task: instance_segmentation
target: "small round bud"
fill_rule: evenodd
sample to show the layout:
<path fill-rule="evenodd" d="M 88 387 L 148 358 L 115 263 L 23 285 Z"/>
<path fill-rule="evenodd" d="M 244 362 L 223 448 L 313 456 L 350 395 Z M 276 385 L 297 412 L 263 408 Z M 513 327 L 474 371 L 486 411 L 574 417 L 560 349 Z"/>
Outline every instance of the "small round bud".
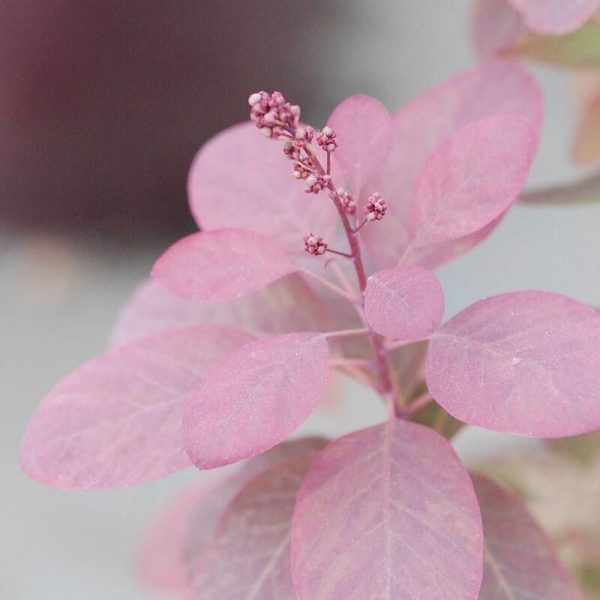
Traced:
<path fill-rule="evenodd" d="M 255 105 L 261 101 L 261 94 L 259 93 L 252 93 L 248 99 L 248 102 L 250 106 L 254 106 Z"/>
<path fill-rule="evenodd" d="M 365 205 L 364 211 L 366 214 L 366 218 L 370 221 L 381 220 L 385 214 L 387 210 L 387 206 L 385 202 L 379 193 L 376 192 L 368 197 L 366 207 Z"/>
<path fill-rule="evenodd" d="M 328 245 L 324 242 L 322 237 L 310 233 L 303 236 L 304 246 L 305 251 L 311 254 L 316 255 L 322 255 L 326 252 Z"/>

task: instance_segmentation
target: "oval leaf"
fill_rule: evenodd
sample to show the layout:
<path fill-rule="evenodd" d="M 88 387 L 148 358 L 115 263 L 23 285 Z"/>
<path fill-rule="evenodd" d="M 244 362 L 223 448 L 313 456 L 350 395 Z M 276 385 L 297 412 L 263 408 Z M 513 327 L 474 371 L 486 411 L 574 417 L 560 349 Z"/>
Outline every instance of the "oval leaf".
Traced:
<path fill-rule="evenodd" d="M 338 217 L 332 203 L 320 195 L 306 194 L 304 185 L 292 178 L 293 167 L 283 154 L 281 144 L 264 138 L 254 125 L 248 122 L 230 128 L 217 135 L 204 145 L 194 160 L 188 179 L 188 188 L 191 210 L 201 229 L 210 230 L 225 228 L 236 228 L 253 231 L 278 242 L 289 252 L 304 254 L 302 236 L 311 230 L 329 240 L 333 237 Z"/>
<path fill-rule="evenodd" d="M 393 142 L 392 121 L 390 114 L 380 101 L 368 96 L 360 94 L 349 97 L 336 107 L 328 121 L 328 125 L 335 131 L 339 145 L 335 152 L 335 159 L 342 169 L 346 180 L 355 194 L 359 194 L 363 185 L 380 167 L 385 162 L 391 150 Z"/>
<path fill-rule="evenodd" d="M 528 291 L 503 294 L 484 299 L 470 306 L 445 324 L 431 337 L 426 369 L 427 384 L 432 395 L 451 415 L 465 422 L 498 431 L 538 437 L 560 437 L 582 433 L 600 428 L 600 316 L 596 311 L 559 294 L 544 292 Z"/>
<path fill-rule="evenodd" d="M 441 322 L 444 310 L 444 297 L 442 288 L 435 275 L 426 269 L 416 266 L 406 265 L 378 272 L 369 278 L 364 297 L 365 315 L 370 326 L 379 334 L 393 339 L 404 340 L 417 340 L 425 338 L 432 334 Z"/>
<path fill-rule="evenodd" d="M 201 326 L 171 331 L 142 339 L 114 349 L 85 364 L 61 381 L 42 402 L 28 426 L 21 446 L 20 465 L 26 474 L 43 484 L 64 489 L 98 489 L 123 487 L 161 477 L 191 465 L 183 445 L 181 421 L 185 399 L 212 367 L 236 348 L 254 339 L 250 334 L 223 327 Z"/>
<path fill-rule="evenodd" d="M 287 334 L 258 340 L 231 354 L 211 371 L 202 384 L 190 397 L 185 408 L 184 423 L 185 446 L 192 461 L 199 469 L 207 469 L 233 463 L 268 449 L 284 439 L 298 427 L 316 407 L 324 395 L 329 378 L 329 352 L 325 335 L 304 332 Z"/>
<path fill-rule="evenodd" d="M 505 489 L 488 478 L 480 475 L 473 475 L 473 482 L 481 510 L 484 533 L 484 574 L 479 600 L 529 600 L 533 598 L 547 600 L 584 600 L 584 596 L 570 574 L 558 558 L 550 541 L 531 516 L 518 495 Z"/>
<path fill-rule="evenodd" d="M 395 421 L 356 432 L 334 441 L 319 454 L 309 469 L 298 495 L 292 525 L 292 575 L 299 600 L 328 600 L 332 598 L 399 598 L 476 600 L 482 578 L 482 531 L 478 505 L 468 473 L 446 440 L 429 428 L 403 421 Z"/>
<path fill-rule="evenodd" d="M 168 249 L 155 263 L 152 273 L 166 288 L 176 295 L 191 301 L 200 302 L 226 301 L 244 296 L 259 290 L 286 275 L 298 270 L 285 251 L 273 241 L 251 232 L 240 230 L 221 230 L 209 232 L 201 232 L 190 235 L 180 240 Z"/>
<path fill-rule="evenodd" d="M 393 116 L 394 145 L 388 160 L 364 189 L 371 191 L 380 191 L 383 197 L 389 199 L 386 217 L 375 226 L 362 228 L 360 235 L 376 268 L 381 269 L 396 266 L 409 241 L 408 226 L 410 211 L 411 191 L 427 160 L 438 147 L 464 126 L 495 115 L 515 115 L 525 118 L 532 126 L 537 140 L 541 131 L 543 106 L 541 90 L 533 78 L 515 62 L 497 59 L 483 62 L 475 69 L 461 74 L 431 88 L 397 111 Z M 436 264 L 427 264 L 431 269 L 449 259 L 446 255 L 439 255 Z M 462 244 L 462 253 L 480 240 L 476 238 L 469 244 Z M 449 257 L 454 256 L 453 248 L 448 246 Z"/>
<path fill-rule="evenodd" d="M 527 179 L 536 145 L 535 135 L 527 122 L 519 117 L 509 116 L 496 116 L 465 126 L 438 149 L 427 162 L 415 185 L 413 193 L 410 220 L 411 241 L 408 251 L 458 239 L 480 230 L 504 212 L 520 193 Z"/>
<path fill-rule="evenodd" d="M 254 333 L 278 334 L 293 331 L 322 331 L 330 328 L 327 308 L 322 300 L 300 275 L 292 274 L 275 282 L 267 288 L 245 297 L 224 302 L 210 303 L 192 303 L 172 294 L 156 281 L 148 280 L 139 286 L 123 310 L 113 330 L 111 345 L 118 345 L 143 336 L 174 328 L 199 324 L 227 325 Z"/>
<path fill-rule="evenodd" d="M 508 0 L 512 6 L 522 14 L 526 24 L 529 29 L 538 33 L 554 35 L 564 35 L 577 29 L 590 19 L 595 12 L 600 8 L 600 0 Z"/>
<path fill-rule="evenodd" d="M 192 600 L 247 600 L 259 598 L 263 600 L 281 600 L 295 597 L 290 568 L 290 549 L 291 523 L 297 492 L 315 454 L 307 454 L 282 462 L 253 479 L 236 497 L 228 507 L 202 553 L 198 569 L 194 574 Z"/>

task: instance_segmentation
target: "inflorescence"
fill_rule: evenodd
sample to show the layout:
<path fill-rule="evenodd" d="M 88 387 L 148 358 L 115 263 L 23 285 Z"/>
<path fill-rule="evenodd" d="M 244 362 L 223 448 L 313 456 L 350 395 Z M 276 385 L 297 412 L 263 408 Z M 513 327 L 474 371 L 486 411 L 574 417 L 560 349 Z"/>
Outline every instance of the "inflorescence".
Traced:
<path fill-rule="evenodd" d="M 251 107 L 250 118 L 265 137 L 274 140 L 283 141 L 283 154 L 293 162 L 293 177 L 306 183 L 305 192 L 315 194 L 325 192 L 334 202 L 340 211 L 348 215 L 356 215 L 357 205 L 355 198 L 347 191 L 342 188 L 336 188 L 331 177 L 331 157 L 338 147 L 337 135 L 328 125 L 317 131 L 310 126 L 300 125 L 300 106 L 288 103 L 281 92 L 276 91 L 271 94 L 261 91 L 250 95 L 248 102 Z M 377 191 L 367 198 L 363 211 L 367 217 L 359 224 L 355 223 L 355 234 L 367 223 L 381 220 L 385 215 L 387 208 L 385 201 Z M 309 233 L 304 236 L 304 249 L 312 255 L 323 255 L 326 251 L 343 254 L 330 249 L 320 236 Z M 326 166 L 321 164 L 312 145 L 314 141 L 326 154 Z"/>

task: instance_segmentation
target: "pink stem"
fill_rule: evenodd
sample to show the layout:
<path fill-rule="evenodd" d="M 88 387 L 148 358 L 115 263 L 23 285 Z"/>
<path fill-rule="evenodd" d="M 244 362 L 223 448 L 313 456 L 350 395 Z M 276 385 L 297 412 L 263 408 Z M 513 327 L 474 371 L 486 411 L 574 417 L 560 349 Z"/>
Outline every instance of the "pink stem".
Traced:
<path fill-rule="evenodd" d="M 369 221 L 366 217 L 361 224 L 353 229 L 354 234 L 358 233 Z"/>
<path fill-rule="evenodd" d="M 373 361 L 368 359 L 330 359 L 330 365 L 334 367 L 342 368 L 349 367 L 360 367 L 373 368 Z"/>
<path fill-rule="evenodd" d="M 389 343 L 385 346 L 389 353 L 393 351 L 421 341 L 425 341 L 429 338 L 422 338 L 424 339 L 405 341 L 398 341 Z"/>
<path fill-rule="evenodd" d="M 329 332 L 325 334 L 327 338 L 332 338 L 349 336 L 368 335 L 370 334 L 370 330 L 367 328 L 361 328 L 359 329 L 351 329 Z"/>
<path fill-rule="evenodd" d="M 376 367 L 380 381 L 379 391 L 384 398 L 393 405 L 394 409 L 390 414 L 399 416 L 405 412 L 406 406 L 405 402 L 391 375 L 390 365 L 383 337 L 370 330 L 369 334 L 375 357 Z M 335 186 L 330 180 L 328 186 L 330 196 L 339 214 L 347 240 L 349 244 L 360 291 L 363 296 L 367 285 L 367 280 L 360 249 L 359 239 L 354 231 Z M 322 175 L 326 174 L 322 166 L 314 153 L 310 154 L 317 171 Z"/>
<path fill-rule="evenodd" d="M 406 409 L 406 415 L 411 416 L 413 415 L 425 406 L 434 400 L 430 393 L 427 391 L 413 400 L 410 404 Z"/>
<path fill-rule="evenodd" d="M 338 255 L 343 257 L 352 259 L 354 257 L 350 254 L 346 253 L 328 248 L 327 247 L 326 252 L 327 252 Z"/>

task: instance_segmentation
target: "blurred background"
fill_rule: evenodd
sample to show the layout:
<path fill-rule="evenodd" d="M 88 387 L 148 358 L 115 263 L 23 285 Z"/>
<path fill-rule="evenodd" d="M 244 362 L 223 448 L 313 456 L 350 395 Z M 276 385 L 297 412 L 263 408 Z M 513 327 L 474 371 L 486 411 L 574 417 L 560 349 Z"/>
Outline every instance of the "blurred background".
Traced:
<path fill-rule="evenodd" d="M 8 600 L 135 600 L 156 597 L 139 588 L 132 573 L 137 541 L 159 506 L 198 475 L 192 469 L 161 481 L 122 491 L 66 493 L 42 487 L 23 476 L 17 468 L 18 444 L 26 424 L 42 396 L 67 372 L 103 350 L 119 309 L 135 286 L 146 277 L 153 260 L 172 241 L 195 228 L 186 204 L 186 172 L 197 149 L 212 134 L 247 117 L 247 97 L 252 91 L 279 89 L 302 107 L 305 120 L 321 127 L 335 104 L 352 93 L 363 92 L 380 98 L 391 111 L 429 86 L 476 63 L 469 41 L 470 0 L 345 0 L 257 0 L 253 2 L 218 0 L 119 2 L 107 0 L 0 0 L 0 428 L 0 540 L 0 598 Z M 487 242 L 440 271 L 449 316 L 480 297 L 509 290 L 537 288 L 565 293 L 585 303 L 600 305 L 600 204 L 566 208 L 516 207 Z M 579 173 L 569 164 L 568 149 L 575 124 L 570 80 L 563 71 L 535 68 L 546 93 L 546 126 L 530 182 L 531 187 L 575 178 Z M 487 455 L 516 440 L 470 433 L 457 443 L 466 456 L 474 446 Z M 340 427 L 351 428 L 368 422 L 358 413 Z M 334 426 L 325 419 L 313 426 L 326 429 Z"/>

